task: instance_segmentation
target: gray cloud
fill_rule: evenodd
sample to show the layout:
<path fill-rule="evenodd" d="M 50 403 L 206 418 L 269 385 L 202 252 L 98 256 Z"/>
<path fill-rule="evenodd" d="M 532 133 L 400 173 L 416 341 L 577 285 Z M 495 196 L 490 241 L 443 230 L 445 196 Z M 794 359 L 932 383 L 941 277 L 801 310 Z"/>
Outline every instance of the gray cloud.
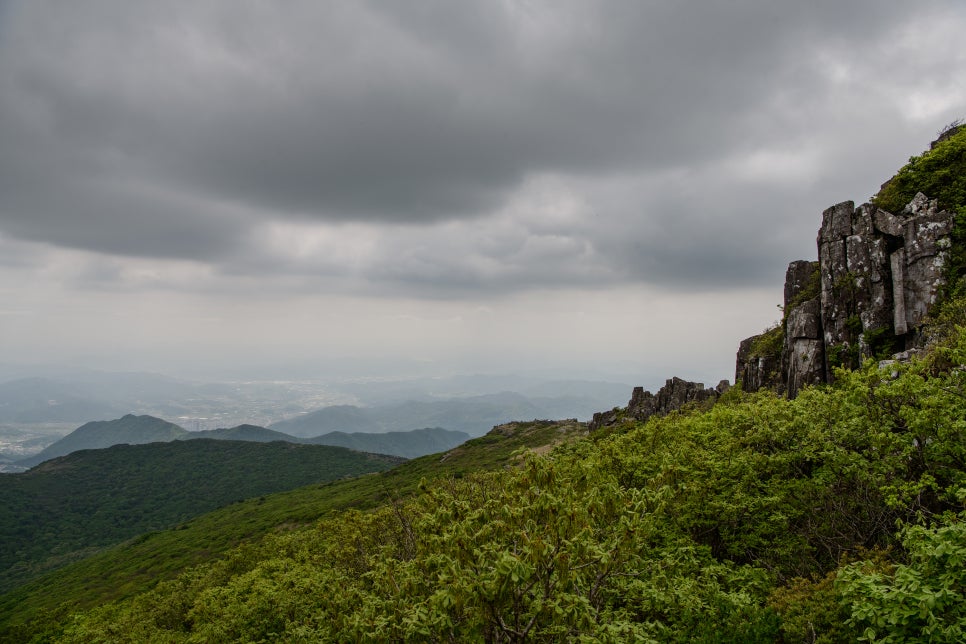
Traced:
<path fill-rule="evenodd" d="M 451 297 L 529 289 L 644 281 L 677 289 L 718 289 L 765 283 L 789 260 L 806 254 L 822 207 L 840 199 L 865 197 L 847 191 L 884 180 L 905 156 L 926 144 L 921 134 L 965 110 L 960 103 L 936 107 L 933 97 L 965 85 L 963 54 L 938 38 L 925 48 L 926 28 L 966 24 L 962 11 L 943 3 L 857 2 L 687 4 L 669 2 L 613 3 L 300 2 L 284 5 L 229 2 L 130 3 L 102 1 L 80 5 L 35 1 L 8 5 L 0 31 L 0 232 L 13 237 L 119 256 L 188 259 L 213 264 L 222 275 L 285 279 L 294 287 Z M 550 176 L 571 193 L 565 218 L 527 198 L 536 178 Z M 298 253 L 299 236 L 272 238 L 271 230 L 288 226 L 317 241 Z"/>

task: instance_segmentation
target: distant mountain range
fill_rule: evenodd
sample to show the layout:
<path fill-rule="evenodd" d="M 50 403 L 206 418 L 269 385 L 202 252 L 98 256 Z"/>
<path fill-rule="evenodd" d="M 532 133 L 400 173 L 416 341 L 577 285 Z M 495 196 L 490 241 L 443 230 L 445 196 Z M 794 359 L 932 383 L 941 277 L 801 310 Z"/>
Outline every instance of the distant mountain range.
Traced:
<path fill-rule="evenodd" d="M 630 386 L 606 382 L 550 381 L 518 376 L 464 376 L 324 385 L 312 382 L 250 382 L 210 384 L 186 382 L 152 373 L 65 372 L 60 376 L 29 377 L 0 383 L 0 471 L 12 472 L 79 449 L 97 449 L 120 443 L 132 444 L 203 437 L 269 442 L 277 439 L 296 443 L 333 433 L 328 442 L 352 445 L 358 449 L 411 457 L 449 448 L 466 439 L 461 435 L 442 436 L 441 431 L 462 432 L 470 437 L 481 436 L 494 426 L 514 420 L 578 418 L 586 421 L 594 412 L 624 403 Z M 95 425 L 133 411 L 178 422 L 146 427 Z M 438 435 L 430 442 L 426 431 L 403 440 L 395 437 L 348 439 L 341 434 L 408 432 L 431 427 Z M 87 422 L 96 423 L 59 443 L 51 442 Z M 331 402 L 364 400 L 365 404 L 331 404 Z M 517 393 L 496 389 L 503 386 L 514 389 Z"/>
<path fill-rule="evenodd" d="M 502 420 L 513 418 L 590 418 L 594 412 L 625 403 L 629 384 L 592 381 L 543 380 L 511 375 L 480 375 L 331 384 L 290 382 L 203 383 L 188 382 L 153 373 L 65 372 L 61 375 L 3 380 L 0 368 L 0 423 L 36 423 L 65 422 L 74 424 L 117 417 L 135 411 L 165 418 L 189 417 L 195 419 L 226 418 L 225 425 L 243 421 L 263 424 L 339 402 L 356 405 L 368 415 L 375 409 L 392 410 L 411 403 L 470 405 L 508 404 L 512 413 L 525 400 L 532 415 L 504 414 Z M 493 423 L 480 423 L 476 429 L 426 419 L 407 426 L 385 426 L 384 420 L 371 418 L 368 425 L 356 418 L 348 404 L 332 408 L 333 419 L 323 431 L 396 431 L 438 426 L 478 434 L 486 433 Z M 341 424 L 336 422 L 338 413 L 348 414 Z"/>
<path fill-rule="evenodd" d="M 465 432 L 473 436 L 481 436 L 495 426 L 506 422 L 539 419 L 587 418 L 592 405 L 600 403 L 595 397 L 585 398 L 575 395 L 532 397 L 510 392 L 470 396 L 431 401 L 413 400 L 372 407 L 360 407 L 348 405 L 330 406 L 289 419 L 271 424 L 269 428 L 299 437 L 308 437 L 335 431 L 350 432 L 377 432 L 406 431 L 418 427 L 438 427 Z"/>
<path fill-rule="evenodd" d="M 429 428 L 403 432 L 349 434 L 342 432 L 334 432 L 308 439 L 253 425 L 241 425 L 230 428 L 191 432 L 175 424 L 147 415 L 136 416 L 130 414 L 116 420 L 88 422 L 35 455 L 15 462 L 18 467 L 30 468 L 46 461 L 82 450 L 102 449 L 121 444 L 138 445 L 151 443 L 205 439 L 253 442 L 268 442 L 281 441 L 299 444 L 311 444 L 344 447 L 359 451 L 411 458 L 450 449 L 468 440 L 470 436 L 466 433 L 438 428 Z"/>

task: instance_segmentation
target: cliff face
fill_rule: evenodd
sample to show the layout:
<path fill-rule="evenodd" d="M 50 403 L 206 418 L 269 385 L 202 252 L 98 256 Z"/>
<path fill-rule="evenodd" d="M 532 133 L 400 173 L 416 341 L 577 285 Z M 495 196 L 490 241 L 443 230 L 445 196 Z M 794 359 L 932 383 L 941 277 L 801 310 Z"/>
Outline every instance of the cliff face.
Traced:
<path fill-rule="evenodd" d="M 818 261 L 795 260 L 787 267 L 784 290 L 782 322 L 772 329 L 741 341 L 737 355 L 735 378 L 746 392 L 770 389 L 794 398 L 803 386 L 831 382 L 837 367 L 858 368 L 865 358 L 899 358 L 925 345 L 922 329 L 927 314 L 945 285 L 947 264 L 960 289 L 966 289 L 966 230 L 956 228 L 956 213 L 938 208 L 938 203 L 950 204 L 966 217 L 966 124 L 956 122 L 947 127 L 924 155 L 915 157 L 884 185 L 874 199 L 879 205 L 867 203 L 856 208 L 850 200 L 825 209 L 817 239 Z M 644 420 L 689 406 L 716 400 L 729 386 L 726 380 L 713 389 L 672 377 L 655 395 L 636 387 L 627 408 L 594 414 L 590 429 L 612 425 L 624 419 Z M 932 193 L 934 201 L 917 189 Z"/>
<path fill-rule="evenodd" d="M 771 386 L 793 398 L 803 385 L 832 381 L 835 366 L 857 367 L 865 357 L 883 357 L 920 346 L 919 330 L 944 281 L 943 267 L 947 256 L 955 214 L 940 209 L 921 192 L 897 215 L 867 203 L 856 208 L 849 200 L 826 209 L 817 238 L 818 262 L 795 261 L 787 269 L 780 343 L 763 343 L 761 335 L 744 340 L 739 348 L 735 375 L 747 392 Z"/>

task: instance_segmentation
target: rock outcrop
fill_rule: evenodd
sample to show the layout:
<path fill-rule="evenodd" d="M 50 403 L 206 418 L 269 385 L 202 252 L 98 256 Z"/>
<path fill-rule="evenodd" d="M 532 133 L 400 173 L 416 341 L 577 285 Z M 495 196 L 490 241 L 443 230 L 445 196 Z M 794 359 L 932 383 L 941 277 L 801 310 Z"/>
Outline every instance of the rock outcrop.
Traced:
<path fill-rule="evenodd" d="M 793 261 L 787 269 L 784 296 L 784 319 L 769 343 L 765 334 L 744 340 L 739 348 L 735 375 L 747 392 L 769 387 L 794 397 L 804 385 L 832 381 L 835 367 L 857 367 L 862 360 L 917 348 L 921 343 L 919 331 L 944 282 L 944 267 L 954 223 L 954 214 L 940 209 L 921 192 L 897 215 L 867 203 L 856 208 L 850 200 L 826 209 L 817 240 L 819 262 Z"/>
<path fill-rule="evenodd" d="M 868 202 L 856 208 L 850 200 L 825 209 L 817 239 L 818 261 L 795 260 L 787 267 L 783 298 L 783 318 L 777 326 L 740 342 L 736 359 L 735 378 L 745 392 L 769 389 L 794 398 L 805 386 L 832 382 L 837 367 L 856 368 L 867 358 L 877 358 L 883 366 L 909 358 L 926 345 L 923 329 L 927 314 L 944 287 L 954 232 L 957 238 L 955 213 L 939 209 L 937 201 L 919 193 L 896 214 Z M 591 430 L 632 419 L 640 421 L 680 409 L 686 405 L 716 400 L 728 387 L 727 380 L 710 390 L 702 385 L 672 377 L 655 395 L 636 387 L 627 408 L 597 413 L 589 424 Z M 966 125 L 957 121 L 946 128 L 930 149 L 959 134 Z M 905 169 L 881 186 L 880 199 L 894 181 L 901 181 Z M 963 260 L 954 258 L 948 270 L 963 274 Z M 936 170 L 961 176 L 961 164 Z M 900 200 L 893 195 L 881 202 L 896 207 Z"/>
<path fill-rule="evenodd" d="M 643 422 L 654 415 L 662 416 L 681 409 L 689 404 L 715 400 L 731 387 L 727 380 L 723 380 L 714 388 L 705 388 L 703 384 L 672 377 L 655 395 L 641 387 L 635 387 L 626 409 L 595 413 L 588 426 L 591 431 L 614 424 L 623 419 L 632 419 Z"/>

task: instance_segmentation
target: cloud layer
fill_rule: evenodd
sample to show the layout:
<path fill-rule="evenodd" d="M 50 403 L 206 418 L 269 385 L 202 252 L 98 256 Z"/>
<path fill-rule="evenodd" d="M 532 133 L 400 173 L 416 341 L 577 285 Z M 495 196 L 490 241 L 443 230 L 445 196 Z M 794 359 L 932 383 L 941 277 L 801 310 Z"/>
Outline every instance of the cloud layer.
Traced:
<path fill-rule="evenodd" d="M 82 3 L 11 0 L 0 5 L 0 263 L 44 270 L 72 288 L 124 292 L 144 289 L 243 296 L 247 288 L 280 293 L 470 301 L 535 291 L 637 287 L 676 293 L 707 293 L 774 285 L 790 259 L 815 256 L 812 241 L 822 208 L 844 199 L 863 200 L 943 124 L 966 113 L 966 11 L 956 3 L 859 1 L 798 3 L 560 2 L 525 0 L 494 2 L 287 2 L 185 0 L 157 3 L 102 0 Z"/>

